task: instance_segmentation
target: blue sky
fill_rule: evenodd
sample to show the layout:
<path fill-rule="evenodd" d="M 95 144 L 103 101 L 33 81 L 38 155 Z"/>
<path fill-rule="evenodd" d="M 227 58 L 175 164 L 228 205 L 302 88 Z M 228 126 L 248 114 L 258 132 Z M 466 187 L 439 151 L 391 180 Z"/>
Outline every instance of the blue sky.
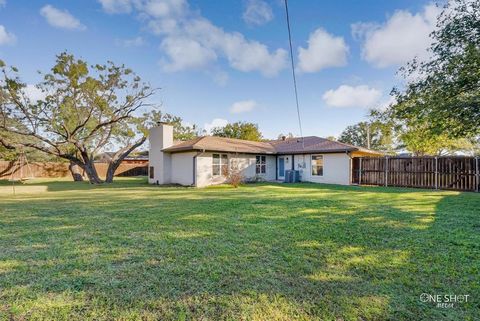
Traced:
<path fill-rule="evenodd" d="M 0 59 L 19 68 L 24 82 L 34 84 L 38 79 L 37 70 L 46 71 L 53 65 L 56 53 L 66 50 L 92 63 L 102 63 L 109 60 L 126 65 L 155 87 L 162 88 L 153 100 L 162 104 L 163 110 L 182 117 L 184 121 L 204 127 L 241 120 L 258 123 L 266 138 L 275 138 L 280 133 L 299 134 L 288 54 L 288 43 L 283 0 L 84 0 L 80 1 L 0 0 Z M 439 9 L 427 1 L 400 0 L 380 1 L 332 1 L 290 0 L 289 5 L 303 129 L 303 134 L 323 136 L 338 135 L 346 126 L 364 120 L 369 108 L 381 107 L 388 103 L 391 87 L 402 82 L 396 74 L 397 68 L 415 56 L 424 57 L 430 41 L 428 34 L 433 30 Z"/>

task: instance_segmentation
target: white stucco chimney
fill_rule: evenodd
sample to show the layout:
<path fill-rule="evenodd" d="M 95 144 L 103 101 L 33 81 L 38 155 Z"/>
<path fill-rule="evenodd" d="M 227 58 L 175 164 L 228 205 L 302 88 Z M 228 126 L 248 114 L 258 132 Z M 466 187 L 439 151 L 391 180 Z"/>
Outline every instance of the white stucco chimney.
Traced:
<path fill-rule="evenodd" d="M 162 152 L 162 149 L 169 147 L 173 145 L 173 126 L 166 123 L 159 123 L 158 126 L 154 127 L 149 130 L 149 184 L 166 184 L 170 183 L 171 177 L 170 178 L 171 166 L 171 159 L 170 154 Z"/>

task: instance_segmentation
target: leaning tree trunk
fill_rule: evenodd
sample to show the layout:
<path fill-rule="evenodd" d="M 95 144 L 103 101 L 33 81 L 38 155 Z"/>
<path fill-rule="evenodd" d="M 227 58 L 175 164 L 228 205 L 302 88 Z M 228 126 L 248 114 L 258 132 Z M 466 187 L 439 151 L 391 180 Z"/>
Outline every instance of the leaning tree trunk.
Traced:
<path fill-rule="evenodd" d="M 91 184 L 102 184 L 103 182 L 98 175 L 97 171 L 94 165 L 93 159 L 86 151 L 82 151 L 81 154 L 83 162 L 83 168 Z"/>
<path fill-rule="evenodd" d="M 120 160 L 112 161 L 110 162 L 108 167 L 107 170 L 105 182 L 108 183 L 112 183 L 116 171 L 120 165 L 123 160 L 123 158 Z"/>
<path fill-rule="evenodd" d="M 108 183 L 112 183 L 113 181 L 114 176 L 115 172 L 118 168 L 124 159 L 134 150 L 140 146 L 146 141 L 147 137 L 148 136 L 144 136 L 134 143 L 130 145 L 126 146 L 115 153 L 110 162 L 107 171 L 105 182 Z"/>
<path fill-rule="evenodd" d="M 104 181 L 99 177 L 93 162 L 91 160 L 84 165 L 85 167 L 85 171 L 89 180 L 90 183 L 93 184 L 102 184 Z"/>
<path fill-rule="evenodd" d="M 69 165 L 69 169 L 73 179 L 76 182 L 84 181 L 83 176 L 81 172 L 81 167 L 77 164 L 72 161 L 71 161 Z"/>

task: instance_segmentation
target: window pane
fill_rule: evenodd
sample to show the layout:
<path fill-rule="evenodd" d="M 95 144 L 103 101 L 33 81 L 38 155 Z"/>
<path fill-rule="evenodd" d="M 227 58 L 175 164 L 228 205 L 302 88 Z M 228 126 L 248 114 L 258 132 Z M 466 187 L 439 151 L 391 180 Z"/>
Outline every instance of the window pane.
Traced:
<path fill-rule="evenodd" d="M 212 168 L 212 174 L 215 176 L 220 175 L 220 166 L 218 165 L 213 165 Z"/>
<path fill-rule="evenodd" d="M 154 177 L 154 168 L 155 167 L 151 166 L 149 168 L 149 176 L 152 180 Z"/>
<path fill-rule="evenodd" d="M 261 161 L 264 165 L 266 162 L 266 156 L 262 156 L 261 159 Z"/>
<path fill-rule="evenodd" d="M 312 155 L 311 159 L 312 173 L 313 176 L 323 176 L 323 156 L 319 155 Z"/>
<path fill-rule="evenodd" d="M 228 156 L 226 154 L 222 154 L 222 156 L 221 160 L 222 164 L 227 164 L 228 162 Z"/>
<path fill-rule="evenodd" d="M 260 174 L 260 165 L 256 165 L 256 174 Z"/>
<path fill-rule="evenodd" d="M 266 165 L 261 165 L 261 172 L 262 174 L 266 173 Z"/>
<path fill-rule="evenodd" d="M 212 157 L 213 164 L 220 164 L 220 155 L 218 154 L 213 154 Z"/>
<path fill-rule="evenodd" d="M 259 164 L 260 162 L 260 156 L 256 156 L 256 163 Z"/>

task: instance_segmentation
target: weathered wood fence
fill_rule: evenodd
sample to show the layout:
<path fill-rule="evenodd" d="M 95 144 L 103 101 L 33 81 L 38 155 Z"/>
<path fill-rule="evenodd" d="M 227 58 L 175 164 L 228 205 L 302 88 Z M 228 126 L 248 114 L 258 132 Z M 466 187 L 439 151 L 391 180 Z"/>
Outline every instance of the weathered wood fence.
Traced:
<path fill-rule="evenodd" d="M 362 157 L 353 159 L 352 168 L 352 180 L 353 184 L 424 188 L 480 192 L 480 157 L 449 156 L 447 157 Z"/>
<path fill-rule="evenodd" d="M 18 162 L 0 161 L 0 179 L 9 179 L 11 178 L 18 179 L 22 176 L 27 178 L 31 176 L 38 178 L 43 177 L 63 177 L 70 176 L 69 167 L 69 163 L 51 162 L 35 162 L 29 163 L 29 166 L 25 165 L 21 168 L 18 166 Z M 121 163 L 114 176 L 146 176 L 148 172 L 148 164 L 129 164 Z M 105 177 L 108 166 L 106 163 L 96 163 L 95 166 L 100 177 Z"/>

